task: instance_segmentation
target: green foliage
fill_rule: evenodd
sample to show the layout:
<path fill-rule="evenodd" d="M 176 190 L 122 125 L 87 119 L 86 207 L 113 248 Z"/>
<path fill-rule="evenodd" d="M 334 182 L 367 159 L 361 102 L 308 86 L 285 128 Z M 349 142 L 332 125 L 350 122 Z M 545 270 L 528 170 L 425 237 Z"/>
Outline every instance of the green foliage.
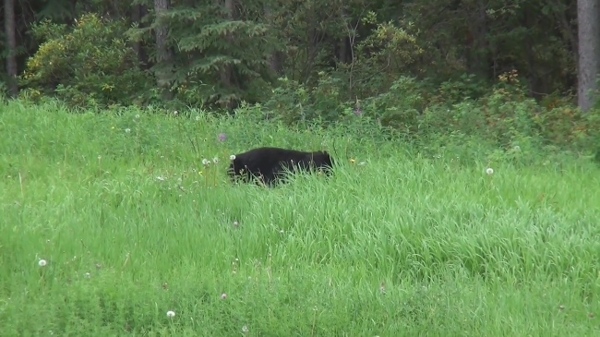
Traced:
<path fill-rule="evenodd" d="M 600 127 L 597 116 L 600 109 L 595 109 L 584 115 L 567 100 L 537 103 L 526 94 L 517 72 L 513 71 L 499 76 L 500 82 L 488 89 L 472 77 L 466 77 L 460 80 L 442 82 L 438 86 L 429 81 L 420 81 L 413 77 L 404 76 L 397 79 L 386 92 L 361 100 L 343 100 L 341 92 L 346 88 L 340 78 L 324 75 L 314 87 L 309 87 L 292 80 L 283 79 L 265 104 L 264 109 L 257 112 L 269 119 L 276 119 L 286 124 L 306 124 L 315 121 L 333 123 L 353 123 L 358 115 L 365 122 L 376 123 L 384 128 L 378 131 L 386 134 L 390 132 L 412 142 L 458 136 L 474 136 L 484 139 L 491 144 L 510 151 L 515 148 L 539 148 L 544 145 L 586 152 L 595 152 L 598 147 L 598 131 Z M 473 98 L 461 99 L 462 95 Z"/>
<path fill-rule="evenodd" d="M 285 76 L 292 80 L 309 85 L 313 85 L 318 81 L 320 71 L 329 72 L 336 59 L 335 47 L 341 39 L 349 36 L 348 28 L 355 17 L 346 17 L 343 13 L 359 8 L 365 2 L 361 0 L 338 1 L 287 0 L 277 3 L 270 3 L 265 0 L 265 7 L 269 9 L 261 20 L 269 25 L 271 29 L 284 48 L 277 49 L 283 52 L 284 57 L 282 61 L 285 72 Z"/>
<path fill-rule="evenodd" d="M 576 2 L 557 0 L 507 1 L 503 0 L 450 2 L 439 0 L 392 1 L 388 0 L 368 1 L 364 0 L 332 1 L 302 0 L 268 1 L 211 1 L 199 3 L 191 0 L 169 1 L 169 8 L 160 19 L 153 13 L 153 3 L 145 0 L 75 2 L 62 0 L 26 2 L 17 7 L 18 65 L 22 65 L 28 56 L 40 57 L 50 50 L 56 57 L 41 60 L 52 74 L 39 69 L 40 63 L 25 70 L 34 76 L 22 82 L 31 92 L 26 97 L 57 94 L 79 104 L 87 99 L 84 95 L 89 91 L 91 104 L 120 103 L 133 100 L 151 104 L 200 105 L 216 109 L 236 107 L 240 102 L 263 103 L 269 99 L 274 78 L 285 77 L 307 86 L 320 88 L 322 81 L 335 82 L 341 103 L 383 95 L 400 76 L 426 78 L 435 85 L 424 99 L 438 103 L 456 104 L 466 97 L 477 99 L 483 96 L 482 91 L 497 81 L 497 74 L 516 69 L 527 84 L 527 95 L 538 98 L 551 93 L 568 94 L 576 84 L 575 54 L 577 43 Z M 139 58 L 157 73 L 164 74 L 172 94 L 164 98 L 154 92 L 164 87 L 146 77 L 130 86 L 143 93 L 123 91 L 123 83 L 143 76 L 135 72 L 138 61 L 129 57 L 130 51 L 121 41 L 126 28 L 130 39 L 138 41 Z M 72 28 L 58 22 L 72 23 L 85 12 L 116 21 L 96 24 L 100 45 L 95 47 L 91 42 L 82 42 L 61 52 L 58 41 L 67 46 L 66 36 L 85 31 L 78 23 Z M 65 57 L 73 59 L 86 53 L 101 62 L 125 64 L 116 70 L 95 67 L 73 71 L 58 60 Z M 174 52 L 174 59 L 166 64 L 156 64 L 156 27 L 168 26 L 168 47 Z M 135 73 L 122 80 L 110 77 L 118 70 Z M 91 41 L 89 32 L 95 24 L 89 23 L 88 32 L 79 34 L 80 41 Z M 4 50 L 4 37 L 0 37 L 0 58 Z M 175 102 L 163 102 L 167 97 Z"/>
<path fill-rule="evenodd" d="M 440 104 L 448 104 L 450 105 L 473 99 L 478 99 L 490 92 L 491 86 L 483 80 L 472 74 L 461 74 L 458 79 L 455 79 L 444 81 L 436 87 L 434 86 L 428 96 L 430 102 Z M 430 79 L 425 82 L 432 82 L 436 79 Z"/>
<path fill-rule="evenodd" d="M 487 81 L 496 81 L 496 75 L 516 68 L 524 79 L 528 79 L 531 91 L 538 93 L 567 92 L 574 87 L 577 31 L 576 22 L 576 2 L 556 0 L 550 1 L 535 0 L 527 1 L 513 1 L 495 0 L 484 2 L 468 1 L 448 3 L 444 0 L 412 1 L 401 5 L 403 11 L 400 21 L 414 24 L 410 32 L 415 34 L 423 51 L 419 64 L 420 70 L 429 76 L 442 80 L 452 78 L 465 73 L 472 73 Z"/>
<path fill-rule="evenodd" d="M 355 58 L 348 64 L 340 64 L 340 69 L 348 73 L 350 90 L 349 97 L 357 96 L 362 98 L 375 96 L 384 92 L 391 86 L 400 74 L 408 73 L 424 51 L 419 45 L 415 36 L 409 33 L 402 27 L 391 22 L 378 23 L 374 13 L 370 12 L 363 19 L 363 24 L 372 24 L 376 27 L 362 40 L 357 44 L 353 53 Z"/>
<path fill-rule="evenodd" d="M 133 51 L 121 36 L 126 23 L 118 21 L 111 22 L 103 20 L 95 14 L 86 14 L 80 18 L 72 29 L 44 20 L 33 28 L 34 35 L 44 41 L 34 56 L 28 60 L 26 69 L 21 78 L 21 84 L 27 89 L 21 96 L 29 98 L 39 98 L 41 94 L 53 94 L 73 106 L 106 106 L 115 104 L 128 105 L 139 101 L 150 86 L 150 78 L 137 68 L 137 61 Z"/>
<path fill-rule="evenodd" d="M 173 76 L 169 84 L 175 100 L 184 105 L 199 106 L 219 110 L 234 107 L 242 101 L 253 103 L 263 101 L 271 89 L 269 84 L 271 77 L 268 68 L 267 58 L 277 46 L 267 25 L 250 18 L 230 18 L 223 8 L 210 3 L 198 6 L 181 5 L 166 11 L 163 17 L 154 19 L 149 27 L 135 27 L 130 29 L 127 34 L 133 41 L 146 41 L 158 25 L 167 25 L 169 29 L 169 47 L 178 50 L 172 64 L 158 64 L 153 68 L 157 70 L 161 67 L 173 68 Z"/>
<path fill-rule="evenodd" d="M 284 78 L 279 80 L 279 85 L 274 89 L 269 100 L 264 103 L 265 113 L 266 118 L 279 120 L 289 125 L 306 119 L 306 112 L 310 107 L 310 93 L 308 89 L 297 81 Z"/>
<path fill-rule="evenodd" d="M 411 135 L 417 131 L 419 117 L 424 107 L 424 102 L 420 86 L 414 78 L 406 77 L 401 77 L 392 84 L 390 90 L 373 98 L 365 100 L 364 107 L 368 114 L 378 117 L 382 125 L 397 130 L 406 135 Z"/>
<path fill-rule="evenodd" d="M 292 124 L 317 120 L 327 122 L 334 122 L 339 121 L 343 118 L 345 109 L 350 105 L 340 101 L 340 80 L 334 77 L 329 77 L 325 73 L 321 73 L 323 76 L 314 87 L 310 88 L 296 81 L 285 78 L 280 79 L 279 86 L 274 89 L 269 100 L 264 103 L 267 118 L 279 120 L 287 124 Z"/>
<path fill-rule="evenodd" d="M 348 64 L 338 63 L 338 70 L 330 74 L 322 71 L 318 73 L 313 85 L 304 85 L 298 81 L 286 79 L 282 81 L 264 105 L 270 114 L 279 115 L 281 119 L 287 123 L 317 119 L 325 121 L 338 121 L 348 116 L 358 98 L 364 99 L 372 116 L 382 116 L 383 124 L 397 127 L 410 124 L 414 128 L 417 110 L 404 111 L 405 106 L 411 109 L 422 108 L 421 104 L 414 101 L 422 99 L 414 92 L 407 97 L 404 105 L 394 107 L 390 104 L 392 100 L 396 103 L 394 95 L 405 94 L 404 89 L 414 84 L 414 80 L 404 77 L 400 80 L 394 79 L 397 73 L 408 70 L 410 66 L 418 57 L 422 51 L 416 43 L 416 39 L 401 28 L 390 22 L 377 25 L 375 13 L 369 12 L 362 19 L 363 24 L 376 24 L 376 27 L 371 34 L 355 46 L 353 51 L 354 59 Z M 359 104 L 354 110 L 361 109 Z"/>
<path fill-rule="evenodd" d="M 537 131 L 533 122 L 533 118 L 539 111 L 535 100 L 526 97 L 522 92 L 516 83 L 515 85 L 507 87 L 500 85 L 495 88 L 492 92 L 481 99 L 483 106 L 487 129 L 488 137 L 500 144 L 508 145 L 515 136 L 523 135 L 537 137 Z"/>

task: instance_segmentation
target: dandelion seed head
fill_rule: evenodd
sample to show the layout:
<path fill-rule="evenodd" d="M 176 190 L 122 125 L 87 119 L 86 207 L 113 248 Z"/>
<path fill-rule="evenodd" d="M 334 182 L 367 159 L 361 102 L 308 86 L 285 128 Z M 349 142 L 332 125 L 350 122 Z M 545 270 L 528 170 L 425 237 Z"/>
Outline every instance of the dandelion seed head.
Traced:
<path fill-rule="evenodd" d="M 47 261 L 43 259 L 41 259 L 38 261 L 38 265 L 41 267 L 43 267 L 47 265 Z"/>
<path fill-rule="evenodd" d="M 202 161 L 203 166 L 204 164 L 205 166 L 210 164 L 210 160 L 204 159 Z"/>
<path fill-rule="evenodd" d="M 130 133 L 131 131 L 131 129 L 130 128 L 126 128 L 125 131 L 126 133 Z"/>
<path fill-rule="evenodd" d="M 234 155 L 230 155 L 229 159 L 230 157 L 230 161 L 231 159 L 232 161 L 236 159 L 236 156 Z"/>
<path fill-rule="evenodd" d="M 249 329 L 247 325 L 244 325 L 242 328 L 242 333 L 247 334 L 249 331 Z"/>
<path fill-rule="evenodd" d="M 170 310 L 171 311 L 167 311 L 166 316 L 167 314 L 167 317 L 171 318 L 175 316 L 175 312 Z"/>
<path fill-rule="evenodd" d="M 222 299 L 220 300 L 224 300 L 227 299 L 228 295 L 226 293 L 222 293 L 220 297 Z"/>
<path fill-rule="evenodd" d="M 495 172 L 494 171 L 492 168 L 487 168 L 486 170 L 486 174 L 491 175 Z"/>
<path fill-rule="evenodd" d="M 213 163 L 216 164 L 220 161 L 219 160 L 218 157 L 214 157 L 213 159 Z"/>

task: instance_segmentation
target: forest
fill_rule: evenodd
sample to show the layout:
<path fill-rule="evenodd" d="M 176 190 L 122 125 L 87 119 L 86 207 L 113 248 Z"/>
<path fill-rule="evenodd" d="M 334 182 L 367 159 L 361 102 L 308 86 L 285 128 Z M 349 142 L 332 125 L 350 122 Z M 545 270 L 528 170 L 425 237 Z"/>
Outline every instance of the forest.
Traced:
<path fill-rule="evenodd" d="M 333 119 L 347 106 L 375 99 L 392 92 L 414 91 L 423 98 L 416 108 L 420 114 L 429 106 L 441 103 L 451 104 L 468 99 L 478 99 L 487 95 L 501 82 L 518 77 L 518 85 L 525 97 L 533 98 L 544 107 L 576 102 L 578 73 L 578 46 L 581 41 L 598 40 L 593 18 L 587 39 L 578 36 L 577 2 L 564 0 L 529 0 L 379 1 L 259 0 L 247 1 L 225 0 L 202 3 L 176 0 L 134 1 L 100 0 L 84 1 L 70 0 L 3 0 L 3 34 L 0 45 L 6 66 L 1 75 L 4 93 L 29 98 L 44 96 L 58 97 L 74 107 L 161 104 L 168 106 L 191 106 L 220 110 L 231 110 L 243 103 L 264 105 L 275 114 L 305 115 Z M 585 6 L 599 7 L 595 1 L 578 1 Z M 370 111 L 377 116 L 385 111 Z"/>

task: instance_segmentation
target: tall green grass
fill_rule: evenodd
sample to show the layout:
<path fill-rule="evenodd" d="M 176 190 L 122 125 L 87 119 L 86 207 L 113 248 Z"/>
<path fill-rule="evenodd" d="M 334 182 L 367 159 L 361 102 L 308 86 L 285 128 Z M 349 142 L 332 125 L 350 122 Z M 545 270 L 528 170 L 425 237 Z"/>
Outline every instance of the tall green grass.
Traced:
<path fill-rule="evenodd" d="M 0 336 L 164 336 L 598 336 L 600 307 L 600 170 L 586 161 L 575 158 L 560 160 L 523 150 L 522 156 L 539 159 L 526 161 L 490 160 L 491 149 L 463 144 L 448 146 L 461 151 L 420 151 L 395 141 L 381 142 L 367 132 L 349 132 L 343 129 L 294 131 L 274 125 L 251 122 L 251 118 L 213 118 L 198 113 L 188 117 L 137 112 L 70 114 L 56 106 L 29 107 L 14 102 L 1 108 L 0 119 Z M 232 186 L 225 174 L 229 156 L 262 144 L 314 150 L 335 147 L 339 165 L 334 177 L 300 176 L 288 184 L 272 189 L 251 185 Z M 203 166 L 202 160 L 216 157 L 219 163 Z M 223 143 L 217 139 L 220 132 L 229 136 Z M 495 173 L 485 174 L 488 165 Z"/>

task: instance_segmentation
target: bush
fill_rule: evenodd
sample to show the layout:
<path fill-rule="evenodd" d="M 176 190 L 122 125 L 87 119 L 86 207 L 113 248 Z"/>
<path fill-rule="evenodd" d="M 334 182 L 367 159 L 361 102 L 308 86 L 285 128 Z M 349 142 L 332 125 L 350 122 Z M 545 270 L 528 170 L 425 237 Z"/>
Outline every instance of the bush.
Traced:
<path fill-rule="evenodd" d="M 95 14 L 84 14 L 70 30 L 66 25 L 58 25 L 46 20 L 35 26 L 33 32 L 36 38 L 44 41 L 34 56 L 28 60 L 25 71 L 20 82 L 26 89 L 23 94 L 24 98 L 37 98 L 43 95 L 54 95 L 72 106 L 85 107 L 91 106 L 128 105 L 140 101 L 152 82 L 150 76 L 138 69 L 138 62 L 133 49 L 128 46 L 123 37 L 126 27 L 123 21 L 109 22 L 104 21 Z"/>
<path fill-rule="evenodd" d="M 280 86 L 274 89 L 272 95 L 264 104 L 265 117 L 269 119 L 279 120 L 288 125 L 315 121 L 319 121 L 327 123 L 340 121 L 345 116 L 349 115 L 346 111 L 351 110 L 352 102 L 344 102 L 340 97 L 340 82 L 334 77 L 325 76 L 322 72 L 317 85 L 312 88 L 307 88 L 307 86 L 296 81 L 285 78 L 280 79 Z"/>

